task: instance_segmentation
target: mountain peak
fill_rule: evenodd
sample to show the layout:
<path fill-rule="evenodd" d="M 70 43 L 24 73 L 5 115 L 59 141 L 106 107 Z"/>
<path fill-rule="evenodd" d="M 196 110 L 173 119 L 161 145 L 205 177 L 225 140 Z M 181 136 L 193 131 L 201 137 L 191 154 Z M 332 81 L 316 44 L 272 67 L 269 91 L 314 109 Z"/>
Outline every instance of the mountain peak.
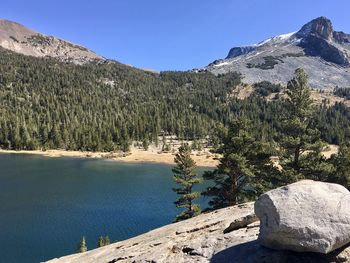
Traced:
<path fill-rule="evenodd" d="M 240 72 L 245 83 L 252 84 L 266 80 L 275 83 L 285 84 L 288 80 L 292 78 L 295 70 L 300 67 L 304 68 L 309 75 L 310 85 L 315 88 L 333 88 L 337 86 L 344 87 L 350 87 L 350 34 L 333 30 L 332 22 L 327 17 L 318 17 L 307 23 L 298 31 L 295 33 L 284 34 L 269 38 L 257 44 L 243 47 L 235 47 L 231 49 L 228 55 L 225 59 L 217 60 L 210 64 L 206 69 L 216 74 L 223 74 L 229 72 Z"/>
<path fill-rule="evenodd" d="M 312 21 L 306 24 L 297 32 L 297 36 L 303 38 L 311 35 L 319 37 L 325 39 L 330 40 L 332 37 L 334 32 L 332 22 L 327 18 L 322 16 L 312 20 Z"/>

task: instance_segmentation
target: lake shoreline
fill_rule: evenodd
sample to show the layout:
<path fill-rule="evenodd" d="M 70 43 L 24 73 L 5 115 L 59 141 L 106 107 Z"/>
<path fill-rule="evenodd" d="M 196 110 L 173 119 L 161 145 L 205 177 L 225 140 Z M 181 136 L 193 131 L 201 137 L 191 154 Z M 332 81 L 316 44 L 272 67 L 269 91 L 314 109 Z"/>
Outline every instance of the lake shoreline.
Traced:
<path fill-rule="evenodd" d="M 44 151 L 40 150 L 10 150 L 0 149 L 0 153 L 7 154 L 21 154 L 38 155 L 48 157 L 57 158 L 61 157 L 78 158 L 104 159 L 106 160 L 127 162 L 134 163 L 153 163 L 166 164 L 173 165 L 175 155 L 172 153 L 157 152 L 152 149 L 147 151 L 142 149 L 136 148 L 132 148 L 129 153 L 115 152 L 97 152 L 81 151 L 55 150 L 48 150 Z M 207 152 L 202 153 L 198 152 L 194 152 L 191 156 L 195 161 L 197 166 L 204 167 L 214 167 L 218 165 L 218 160 L 215 160 L 215 155 L 211 153 Z"/>

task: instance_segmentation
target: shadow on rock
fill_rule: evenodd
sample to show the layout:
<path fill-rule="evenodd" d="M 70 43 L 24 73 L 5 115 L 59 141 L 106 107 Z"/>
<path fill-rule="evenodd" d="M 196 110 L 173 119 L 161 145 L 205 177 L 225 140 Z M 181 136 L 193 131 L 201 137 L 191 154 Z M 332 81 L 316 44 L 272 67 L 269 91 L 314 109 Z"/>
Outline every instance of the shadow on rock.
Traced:
<path fill-rule="evenodd" d="M 213 256 L 210 262 L 214 263 L 261 263 L 327 263 L 350 262 L 350 247 L 344 247 L 326 255 L 317 253 L 303 253 L 288 251 L 279 250 L 275 250 L 267 248 L 260 246 L 257 240 L 245 243 L 234 246 L 221 251 L 214 255 Z"/>

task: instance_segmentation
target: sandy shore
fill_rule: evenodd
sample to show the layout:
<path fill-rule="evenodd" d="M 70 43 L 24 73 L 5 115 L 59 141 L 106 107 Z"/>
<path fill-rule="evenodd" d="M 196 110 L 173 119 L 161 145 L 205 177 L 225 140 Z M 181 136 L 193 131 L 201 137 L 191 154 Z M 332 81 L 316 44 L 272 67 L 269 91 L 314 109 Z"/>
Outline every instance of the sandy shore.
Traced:
<path fill-rule="evenodd" d="M 116 152 L 112 153 L 104 152 L 95 152 L 77 151 L 55 150 L 51 150 L 43 151 L 39 150 L 29 151 L 22 150 L 18 151 L 12 150 L 6 150 L 0 149 L 0 153 L 4 153 L 25 154 L 31 154 L 44 156 L 51 157 L 66 157 L 89 158 L 97 158 L 113 160 L 117 161 L 134 162 L 140 163 L 145 162 L 157 163 L 170 164 L 174 164 L 175 153 L 160 153 L 159 149 L 155 147 L 150 147 L 150 149 L 146 151 L 135 147 L 131 147 L 130 153 L 126 154 Z M 218 162 L 214 157 L 218 157 L 211 153 L 207 149 L 202 152 L 193 152 L 192 157 L 198 166 L 207 167 L 213 167 L 217 166 Z M 326 158 L 330 158 L 331 155 L 337 153 L 339 148 L 337 145 L 329 145 L 322 153 Z"/>
<path fill-rule="evenodd" d="M 44 156 L 51 157 L 67 157 L 90 158 L 100 158 L 118 161 L 133 162 L 150 162 L 155 163 L 174 164 L 174 154 L 170 153 L 159 153 L 152 149 L 146 151 L 142 149 L 134 148 L 126 155 L 119 153 L 93 152 L 74 151 L 58 150 L 51 150 L 43 151 L 39 150 L 29 151 L 22 150 L 18 151 L 12 150 L 6 150 L 0 149 L 0 153 L 25 154 L 31 154 Z M 192 156 L 198 166 L 211 167 L 215 167 L 219 162 L 213 158 L 216 156 L 210 153 L 206 152 L 204 153 L 194 153 Z"/>

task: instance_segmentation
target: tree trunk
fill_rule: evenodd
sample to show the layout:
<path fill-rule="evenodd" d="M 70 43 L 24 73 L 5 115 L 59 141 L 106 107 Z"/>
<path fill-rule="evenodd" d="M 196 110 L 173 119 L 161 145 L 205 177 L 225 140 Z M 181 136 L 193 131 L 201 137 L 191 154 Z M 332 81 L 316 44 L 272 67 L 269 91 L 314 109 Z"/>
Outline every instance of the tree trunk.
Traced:
<path fill-rule="evenodd" d="M 192 204 L 192 199 L 190 199 L 189 202 L 189 210 L 188 211 L 190 215 L 190 219 L 191 218 L 193 217 Z M 188 191 L 189 195 L 192 191 L 192 187 L 189 187 Z"/>
<path fill-rule="evenodd" d="M 297 170 L 299 170 L 299 166 L 300 150 L 300 146 L 298 146 L 295 148 L 294 157 L 294 168 Z"/>
<path fill-rule="evenodd" d="M 229 199 L 229 206 L 231 206 L 236 205 L 238 201 L 237 198 L 237 187 L 238 185 L 237 180 L 235 175 L 231 175 L 231 196 L 227 199 Z"/>

